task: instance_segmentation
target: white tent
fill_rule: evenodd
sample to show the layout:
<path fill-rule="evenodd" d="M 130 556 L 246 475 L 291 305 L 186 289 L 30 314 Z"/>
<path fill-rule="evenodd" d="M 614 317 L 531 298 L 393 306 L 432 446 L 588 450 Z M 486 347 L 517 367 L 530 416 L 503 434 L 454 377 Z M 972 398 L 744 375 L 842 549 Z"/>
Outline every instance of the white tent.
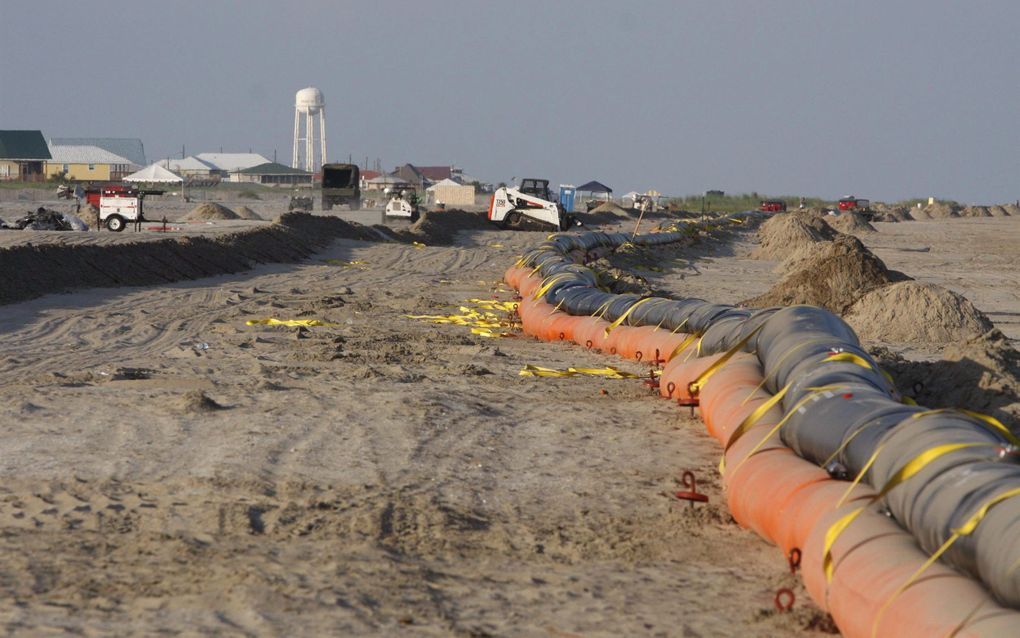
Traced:
<path fill-rule="evenodd" d="M 441 181 L 434 184 L 425 190 L 433 191 L 442 187 L 459 187 L 463 185 L 449 178 L 446 178 Z"/>
<path fill-rule="evenodd" d="M 458 206 L 471 205 L 475 204 L 475 187 L 472 185 L 463 185 L 451 179 L 447 178 L 435 184 L 427 189 L 428 198 L 437 204 L 454 205 Z"/>
<path fill-rule="evenodd" d="M 154 163 L 124 178 L 123 181 L 128 182 L 153 183 L 182 183 L 183 179 L 179 176 L 164 168 L 157 163 Z"/>

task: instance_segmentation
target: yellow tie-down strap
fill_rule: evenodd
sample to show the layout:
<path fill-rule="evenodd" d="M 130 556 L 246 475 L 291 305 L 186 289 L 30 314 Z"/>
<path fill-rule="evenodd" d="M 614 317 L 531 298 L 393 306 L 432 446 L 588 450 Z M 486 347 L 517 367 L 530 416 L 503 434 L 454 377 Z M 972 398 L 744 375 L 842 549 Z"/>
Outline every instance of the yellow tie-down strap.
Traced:
<path fill-rule="evenodd" d="M 599 368 L 570 367 L 564 370 L 560 370 L 527 364 L 519 373 L 519 376 L 534 377 L 569 377 L 580 375 L 601 376 L 613 379 L 624 379 L 643 378 L 639 375 L 623 371 L 611 366 Z"/>
<path fill-rule="evenodd" d="M 262 319 L 251 319 L 244 322 L 249 326 L 260 325 L 277 326 L 300 327 L 316 327 L 335 326 L 336 324 L 314 319 L 287 319 L 266 318 Z"/>
<path fill-rule="evenodd" d="M 961 537 L 972 534 L 988 513 L 990 509 L 1002 502 L 1020 495 L 1020 488 L 1013 488 L 997 495 L 987 500 L 961 527 L 954 529 L 952 535 L 907 579 L 890 596 L 882 606 L 876 615 L 872 628 L 872 638 L 876 636 L 879 623 L 887 608 L 910 586 Z"/>
<path fill-rule="evenodd" d="M 723 354 L 718 360 L 713 363 L 705 370 L 693 381 L 689 384 L 689 391 L 692 396 L 697 396 L 707 381 L 712 376 L 720 369 L 758 333 L 764 324 L 756 328 Z M 700 350 L 700 341 L 699 343 L 699 352 Z"/>
<path fill-rule="evenodd" d="M 890 478 L 880 491 L 868 499 L 867 503 L 845 515 L 832 524 L 826 533 L 823 548 L 823 567 L 827 582 L 831 582 L 834 570 L 834 561 L 831 551 L 834 544 L 845 529 L 870 505 L 883 498 L 893 489 L 919 473 L 930 463 L 945 455 L 962 449 L 986 447 L 991 448 L 1002 448 L 1001 444 L 993 443 L 956 443 L 935 446 L 922 452 L 899 468 Z M 845 500 L 854 486 L 858 484 L 872 464 L 880 451 L 880 446 L 862 469 L 840 501 L 837 507 Z"/>

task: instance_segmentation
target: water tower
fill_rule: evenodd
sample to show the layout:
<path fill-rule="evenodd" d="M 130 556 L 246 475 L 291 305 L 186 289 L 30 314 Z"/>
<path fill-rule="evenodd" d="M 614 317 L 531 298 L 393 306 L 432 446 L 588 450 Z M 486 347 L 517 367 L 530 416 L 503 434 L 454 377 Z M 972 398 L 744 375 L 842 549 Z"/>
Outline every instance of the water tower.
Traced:
<path fill-rule="evenodd" d="M 325 104 L 322 92 L 318 88 L 308 87 L 296 92 L 293 152 L 292 167 L 306 170 L 313 173 L 318 171 L 322 164 L 326 162 L 326 146 L 324 108 Z M 315 138 L 314 127 L 315 115 L 319 115 L 319 138 L 320 152 L 319 163 L 315 162 Z M 302 115 L 305 122 L 304 136 L 301 135 L 301 127 Z M 301 152 L 302 140 L 304 144 L 304 155 L 302 163 Z"/>

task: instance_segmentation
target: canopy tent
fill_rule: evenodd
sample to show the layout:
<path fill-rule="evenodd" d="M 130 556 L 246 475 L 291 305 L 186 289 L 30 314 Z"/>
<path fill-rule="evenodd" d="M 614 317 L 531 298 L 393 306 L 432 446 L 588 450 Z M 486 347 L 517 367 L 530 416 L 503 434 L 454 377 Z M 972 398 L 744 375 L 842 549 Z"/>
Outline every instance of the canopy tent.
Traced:
<path fill-rule="evenodd" d="M 611 188 L 597 181 L 593 180 L 576 188 L 576 192 L 587 192 L 595 194 L 610 194 L 613 192 Z"/>
<path fill-rule="evenodd" d="M 157 163 L 154 163 L 122 179 L 126 182 L 153 183 L 183 183 L 183 178 L 164 168 Z"/>
<path fill-rule="evenodd" d="M 386 185 L 406 185 L 411 183 L 399 177 L 384 174 L 366 181 L 367 184 Z"/>
<path fill-rule="evenodd" d="M 460 187 L 464 185 L 451 179 L 447 178 L 440 181 L 425 189 L 429 191 L 433 191 L 443 187 Z"/>

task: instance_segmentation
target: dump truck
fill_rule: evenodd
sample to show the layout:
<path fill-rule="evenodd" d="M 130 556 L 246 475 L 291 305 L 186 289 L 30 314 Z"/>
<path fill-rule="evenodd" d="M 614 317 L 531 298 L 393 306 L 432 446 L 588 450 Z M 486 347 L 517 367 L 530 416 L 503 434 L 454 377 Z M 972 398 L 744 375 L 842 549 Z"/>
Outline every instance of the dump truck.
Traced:
<path fill-rule="evenodd" d="M 348 205 L 351 210 L 358 210 L 361 206 L 360 173 L 358 166 L 353 164 L 324 164 L 322 168 L 322 195 L 321 200 L 322 210 L 329 210 L 335 205 Z"/>

